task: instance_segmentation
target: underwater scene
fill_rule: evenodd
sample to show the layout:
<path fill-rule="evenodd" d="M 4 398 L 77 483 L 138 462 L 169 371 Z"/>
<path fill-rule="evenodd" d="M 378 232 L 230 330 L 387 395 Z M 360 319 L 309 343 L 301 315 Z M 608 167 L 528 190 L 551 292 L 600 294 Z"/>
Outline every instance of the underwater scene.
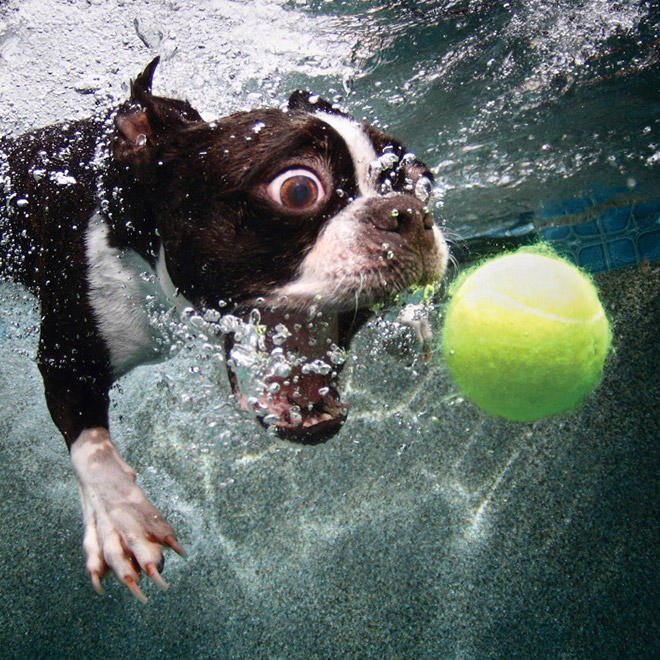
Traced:
<path fill-rule="evenodd" d="M 0 4 L 0 134 L 13 138 L 42 127 L 106 114 L 130 98 L 132 82 L 157 55 L 154 95 L 187 100 L 206 122 L 256 108 L 284 109 L 293 91 L 308 90 L 307 101 L 327 109 L 338 132 L 353 135 L 333 106 L 401 142 L 406 153 L 386 148 L 369 168 L 386 198 L 395 182 L 392 167 L 428 168 L 408 186 L 425 224 L 432 215 L 449 248 L 445 275 L 437 282 L 421 274 L 391 295 L 343 308 L 353 324 L 351 342 L 334 344 L 332 330 L 318 332 L 331 348 L 318 359 L 295 365 L 280 358 L 294 327 L 278 324 L 266 336 L 267 311 L 232 309 L 230 300 L 201 308 L 153 303 L 150 325 L 160 344 L 159 358 L 121 373 L 110 390 L 109 424 L 114 444 L 149 500 L 172 526 L 186 557 L 166 548 L 161 573 L 169 588 L 142 577 L 143 604 L 110 573 L 97 594 L 85 567 L 80 494 L 66 445 L 48 410 L 37 359 L 41 313 L 36 296 L 9 278 L 0 279 L 0 658 L 362 659 L 647 659 L 660 658 L 660 5 L 653 1 L 293 0 L 8 0 Z M 441 340 L 453 283 L 478 261 L 541 242 L 591 277 L 609 324 L 602 378 L 573 408 L 522 422 L 487 412 L 463 392 L 449 369 Z M 312 443 L 295 429 L 308 423 L 299 407 L 286 408 L 290 435 L 279 434 L 278 391 L 292 371 L 316 382 L 326 407 L 317 416 L 333 430 Z M 12 194 L 0 159 L 6 209 Z M 394 259 L 383 242 L 381 262 Z M 68 185 L 66 170 L 54 185 Z"/>

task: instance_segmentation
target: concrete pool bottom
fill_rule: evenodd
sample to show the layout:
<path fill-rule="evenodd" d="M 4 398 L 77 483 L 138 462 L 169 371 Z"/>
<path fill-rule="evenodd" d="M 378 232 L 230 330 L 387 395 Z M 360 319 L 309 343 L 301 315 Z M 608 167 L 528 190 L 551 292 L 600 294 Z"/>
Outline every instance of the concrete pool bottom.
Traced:
<path fill-rule="evenodd" d="M 160 377 L 141 372 L 125 381 L 114 413 L 124 457 L 137 469 L 139 482 L 175 526 L 190 558 L 167 557 L 164 575 L 173 587 L 164 594 L 146 585 L 150 602 L 144 607 L 109 580 L 105 599 L 93 593 L 84 570 L 77 496 L 63 444 L 48 419 L 35 366 L 2 343 L 0 376 L 1 500 L 3 586 L 0 601 L 0 639 L 5 657 L 353 658 L 462 657 L 468 658 L 649 657 L 658 652 L 660 524 L 657 501 L 659 482 L 660 266 L 652 264 L 595 276 L 612 321 L 615 347 L 601 388 L 573 415 L 521 425 L 485 417 L 467 402 L 457 402 L 443 367 L 395 374 L 396 360 L 365 360 L 351 381 L 353 411 L 343 431 L 325 446 L 298 448 L 274 441 L 245 420 L 227 422 L 226 441 L 207 453 L 191 454 L 196 419 L 177 415 L 150 390 Z"/>

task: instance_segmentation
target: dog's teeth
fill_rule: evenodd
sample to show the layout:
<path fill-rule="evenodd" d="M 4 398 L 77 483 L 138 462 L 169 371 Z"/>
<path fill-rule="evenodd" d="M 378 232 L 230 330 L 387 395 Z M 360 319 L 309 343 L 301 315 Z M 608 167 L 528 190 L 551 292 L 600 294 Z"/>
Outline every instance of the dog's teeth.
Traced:
<path fill-rule="evenodd" d="M 328 413 L 320 413 L 318 416 L 304 419 L 302 426 L 306 428 L 313 426 L 319 423 L 328 421 L 333 419 L 332 415 Z"/>

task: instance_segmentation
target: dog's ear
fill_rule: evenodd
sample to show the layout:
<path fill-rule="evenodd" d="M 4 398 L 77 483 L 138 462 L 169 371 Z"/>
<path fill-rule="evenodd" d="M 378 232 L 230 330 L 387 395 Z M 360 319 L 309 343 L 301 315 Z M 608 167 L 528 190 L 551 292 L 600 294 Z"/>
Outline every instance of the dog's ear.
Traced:
<path fill-rule="evenodd" d="M 144 172 L 156 161 L 160 146 L 167 142 L 171 142 L 173 137 L 184 128 L 203 120 L 198 112 L 186 101 L 155 96 L 151 92 L 153 75 L 160 58 L 156 57 L 135 80 L 131 82 L 131 98 L 118 112 L 115 119 L 116 132 L 113 148 L 115 159 L 120 163 L 130 166 L 138 175 Z"/>
<path fill-rule="evenodd" d="M 134 91 L 139 88 L 142 92 L 151 93 L 154 72 L 160 61 L 160 56 L 156 56 L 135 79 L 134 81 L 131 81 L 131 99 L 136 100 L 134 96 Z"/>
<path fill-rule="evenodd" d="M 288 110 L 297 110 L 311 113 L 322 112 L 331 114 L 344 115 L 344 113 L 327 101 L 310 92 L 301 90 L 296 90 L 290 96 L 288 102 Z"/>
<path fill-rule="evenodd" d="M 150 62 L 142 73 L 137 76 L 135 80 L 131 82 L 131 102 L 145 108 L 150 114 L 150 118 L 163 126 L 174 125 L 182 122 L 186 123 L 203 120 L 198 112 L 186 101 L 175 99 L 154 96 L 151 92 L 154 72 L 161 58 L 157 57 Z"/>

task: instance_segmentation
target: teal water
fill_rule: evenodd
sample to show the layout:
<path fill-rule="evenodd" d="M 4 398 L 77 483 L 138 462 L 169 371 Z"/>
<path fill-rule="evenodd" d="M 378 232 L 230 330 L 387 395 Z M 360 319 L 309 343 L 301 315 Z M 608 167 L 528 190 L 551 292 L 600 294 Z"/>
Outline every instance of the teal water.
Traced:
<path fill-rule="evenodd" d="M 164 594 L 145 584 L 146 607 L 109 579 L 105 598 L 94 594 L 84 570 L 78 497 L 63 442 L 48 417 L 35 364 L 37 311 L 26 293 L 4 283 L 0 292 L 0 656 L 10 658 L 657 658 L 660 654 L 660 523 L 659 512 L 659 262 L 642 258 L 629 268 L 607 260 L 595 279 L 613 323 L 614 346 L 601 387 L 574 413 L 528 425 L 488 418 L 456 391 L 441 361 L 426 362 L 413 350 L 405 331 L 388 320 L 367 325 L 352 347 L 342 386 L 352 410 L 343 431 L 323 446 L 303 447 L 275 440 L 226 399 L 230 389 L 202 346 L 191 341 L 172 361 L 132 371 L 113 390 L 112 426 L 121 454 L 138 471 L 138 482 L 176 528 L 189 559 L 168 555 L 164 575 L 172 587 Z M 10 132 L 84 115 L 126 96 L 126 84 L 156 52 L 164 56 L 155 91 L 185 96 L 210 117 L 248 106 L 279 105 L 295 87 L 307 87 L 401 137 L 435 173 L 435 213 L 457 244 L 471 237 L 519 231 L 543 232 L 574 250 L 610 239 L 657 231 L 658 169 L 660 165 L 660 14 L 655 2 L 477 2 L 168 1 L 16 0 L 0 5 L 0 129 Z"/>

